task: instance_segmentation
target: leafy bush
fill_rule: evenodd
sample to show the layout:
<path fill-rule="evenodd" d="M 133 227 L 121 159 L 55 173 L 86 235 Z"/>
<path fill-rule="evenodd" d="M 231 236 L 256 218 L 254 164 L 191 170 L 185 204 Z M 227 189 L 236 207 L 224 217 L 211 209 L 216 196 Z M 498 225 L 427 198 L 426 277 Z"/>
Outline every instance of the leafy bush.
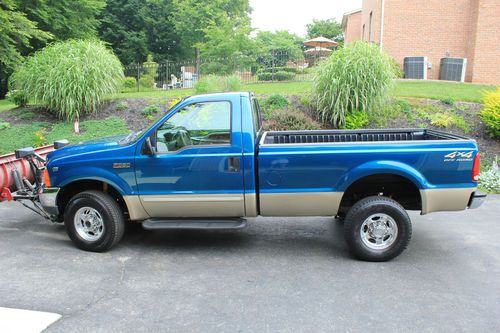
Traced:
<path fill-rule="evenodd" d="M 303 106 L 307 108 L 310 108 L 312 104 L 311 100 L 309 96 L 304 95 L 299 98 L 299 103 Z"/>
<path fill-rule="evenodd" d="M 272 110 L 281 108 L 285 108 L 290 104 L 286 97 L 283 96 L 279 94 L 274 94 L 265 99 L 262 104 L 263 107 L 267 108 Z"/>
<path fill-rule="evenodd" d="M 21 110 L 23 111 L 17 114 L 17 118 L 18 118 L 22 120 L 30 120 L 36 117 L 36 115 L 33 111 L 27 110 Z"/>
<path fill-rule="evenodd" d="M 257 75 L 259 81 L 271 81 L 273 78 L 273 76 L 271 72 L 262 72 Z"/>
<path fill-rule="evenodd" d="M 146 106 L 142 111 L 142 114 L 147 117 L 153 117 L 153 115 L 159 112 L 160 112 L 160 107 L 156 105 Z"/>
<path fill-rule="evenodd" d="M 282 109 L 278 109 L 272 113 L 270 119 L 266 120 L 263 125 L 263 129 L 267 131 L 272 130 L 280 131 L 291 130 L 316 130 L 321 129 L 321 126 L 316 122 L 303 113 L 297 110 Z"/>
<path fill-rule="evenodd" d="M 462 116 L 457 115 L 447 111 L 443 112 L 439 112 L 431 114 L 427 117 L 430 121 L 431 125 L 439 127 L 448 128 L 454 126 L 461 129 L 466 134 L 470 132 L 470 127 Z"/>
<path fill-rule="evenodd" d="M 28 97 L 24 91 L 22 90 L 18 90 L 14 89 L 14 90 L 9 91 L 6 96 L 8 100 L 15 104 L 15 105 L 19 107 L 23 107 L 27 106 L 28 102 Z"/>
<path fill-rule="evenodd" d="M 347 129 L 359 129 L 364 127 L 369 123 L 369 119 L 367 114 L 364 112 L 359 111 L 356 111 L 349 113 L 346 116 L 345 126 L 344 124 L 342 128 Z"/>
<path fill-rule="evenodd" d="M 155 85 L 155 82 L 154 77 L 147 75 L 145 76 L 141 76 L 139 80 L 139 85 L 142 87 L 150 89 L 153 89 Z"/>
<path fill-rule="evenodd" d="M 481 119 L 485 124 L 490 135 L 497 138 L 500 137 L 500 86 L 496 91 L 492 92 L 487 92 L 484 96 L 484 103 L 485 107 L 481 110 L 480 115 Z"/>
<path fill-rule="evenodd" d="M 291 72 L 283 71 L 277 71 L 274 76 L 275 80 L 280 81 L 289 81 L 294 79 L 295 77 L 295 73 Z"/>
<path fill-rule="evenodd" d="M 130 89 L 135 88 L 137 84 L 137 79 L 136 81 L 135 77 L 125 77 L 122 82 L 122 84 L 123 88 Z"/>
<path fill-rule="evenodd" d="M 12 86 L 25 92 L 28 98 L 44 104 L 61 118 L 77 121 L 82 114 L 97 112 L 98 106 L 107 94 L 117 91 L 123 79 L 122 65 L 118 59 L 102 42 L 90 40 L 71 40 L 52 44 L 37 52 L 26 60 L 26 62 L 17 69 L 12 76 Z"/>
<path fill-rule="evenodd" d="M 368 119 L 369 119 L 369 123 L 376 127 L 387 127 L 389 121 L 397 118 L 401 117 L 402 109 L 405 109 L 404 102 L 408 103 L 404 100 L 400 100 L 393 103 L 388 103 L 380 107 L 373 110 L 369 113 L 367 113 Z M 411 114 L 409 111 L 407 115 Z"/>
<path fill-rule="evenodd" d="M 411 106 L 407 100 L 401 99 L 397 99 L 399 100 L 394 101 L 393 106 L 394 104 L 394 107 L 399 109 L 400 112 L 407 113 L 411 112 L 412 109 Z"/>
<path fill-rule="evenodd" d="M 225 76 L 207 75 L 198 80 L 195 85 L 195 92 L 198 94 L 210 93 L 223 92 L 238 91 L 242 89 L 242 83 L 240 78 L 236 75 Z"/>
<path fill-rule="evenodd" d="M 6 129 L 10 128 L 10 123 L 8 122 L 0 122 L 0 130 Z"/>
<path fill-rule="evenodd" d="M 453 98 L 449 97 L 446 97 L 441 99 L 440 98 L 440 102 L 446 105 L 453 106 L 455 104 L 455 100 Z"/>
<path fill-rule="evenodd" d="M 224 88 L 223 92 L 224 91 L 228 92 L 233 91 L 231 92 L 237 91 L 241 91 L 243 86 L 240 77 L 236 75 L 229 75 L 223 80 Z"/>
<path fill-rule="evenodd" d="M 500 193 L 500 171 L 498 165 L 496 161 L 494 161 L 492 167 L 485 171 L 481 171 L 479 178 L 479 187 L 484 190 L 491 193 Z"/>
<path fill-rule="evenodd" d="M 392 59 L 387 54 L 383 53 L 377 45 L 364 42 L 356 42 L 334 52 L 330 57 L 319 64 L 314 77 L 313 86 L 314 99 L 317 103 L 318 115 L 322 121 L 327 121 L 336 126 L 344 126 L 346 113 L 357 111 L 370 112 L 384 104 L 389 89 L 393 83 L 396 74 Z"/>
<path fill-rule="evenodd" d="M 117 111 L 121 111 L 126 110 L 128 109 L 128 105 L 126 103 L 120 102 L 122 103 L 118 103 L 115 107 L 116 112 Z"/>

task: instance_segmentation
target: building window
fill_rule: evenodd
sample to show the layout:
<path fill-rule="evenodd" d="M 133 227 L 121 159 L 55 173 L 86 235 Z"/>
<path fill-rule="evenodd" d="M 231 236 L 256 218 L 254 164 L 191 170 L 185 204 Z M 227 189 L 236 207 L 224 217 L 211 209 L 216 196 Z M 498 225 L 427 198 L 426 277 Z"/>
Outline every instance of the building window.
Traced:
<path fill-rule="evenodd" d="M 368 38 L 369 42 L 373 42 L 372 31 L 372 17 L 373 12 L 370 12 L 369 19 L 369 34 Z"/>

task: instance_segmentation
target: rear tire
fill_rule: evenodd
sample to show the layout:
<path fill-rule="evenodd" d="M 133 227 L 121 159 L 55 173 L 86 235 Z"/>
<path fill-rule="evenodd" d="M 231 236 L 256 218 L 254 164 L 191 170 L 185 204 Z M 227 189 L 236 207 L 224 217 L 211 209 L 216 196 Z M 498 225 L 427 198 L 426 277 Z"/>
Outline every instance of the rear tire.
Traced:
<path fill-rule="evenodd" d="M 85 251 L 99 252 L 103 252 L 108 250 L 117 244 L 123 237 L 125 226 L 123 214 L 117 202 L 108 194 L 98 191 L 91 190 L 82 192 L 74 196 L 70 201 L 65 211 L 64 220 L 67 232 L 69 236 L 76 246 Z"/>
<path fill-rule="evenodd" d="M 362 260 L 378 262 L 390 260 L 401 254 L 406 248 L 410 241 L 412 230 L 411 221 L 405 209 L 397 202 L 389 198 L 380 196 L 370 196 L 359 201 L 351 207 L 346 216 L 344 226 L 344 236 L 350 250 L 353 255 Z"/>

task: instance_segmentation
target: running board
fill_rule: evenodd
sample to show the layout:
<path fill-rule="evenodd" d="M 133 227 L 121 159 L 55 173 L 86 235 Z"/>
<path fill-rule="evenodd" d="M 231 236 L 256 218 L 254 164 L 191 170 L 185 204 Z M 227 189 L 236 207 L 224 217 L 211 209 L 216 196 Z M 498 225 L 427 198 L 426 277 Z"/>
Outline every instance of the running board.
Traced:
<path fill-rule="evenodd" d="M 212 230 L 235 229 L 240 229 L 245 228 L 247 224 L 245 219 L 220 219 L 216 220 L 198 219 L 168 219 L 164 220 L 160 219 L 148 219 L 142 222 L 143 228 L 149 230 L 176 229 L 199 229 Z"/>

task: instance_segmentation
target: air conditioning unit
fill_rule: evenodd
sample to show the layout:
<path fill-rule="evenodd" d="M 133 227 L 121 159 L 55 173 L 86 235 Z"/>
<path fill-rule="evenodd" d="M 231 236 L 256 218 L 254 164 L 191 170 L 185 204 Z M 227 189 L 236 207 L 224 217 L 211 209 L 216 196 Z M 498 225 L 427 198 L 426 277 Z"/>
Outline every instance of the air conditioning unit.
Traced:
<path fill-rule="evenodd" d="M 467 62 L 467 58 L 442 58 L 440 62 L 440 80 L 464 82 Z"/>
<path fill-rule="evenodd" d="M 427 65 L 428 67 L 427 57 L 404 57 L 404 72 L 405 78 L 410 79 L 418 79 L 427 80 Z"/>

